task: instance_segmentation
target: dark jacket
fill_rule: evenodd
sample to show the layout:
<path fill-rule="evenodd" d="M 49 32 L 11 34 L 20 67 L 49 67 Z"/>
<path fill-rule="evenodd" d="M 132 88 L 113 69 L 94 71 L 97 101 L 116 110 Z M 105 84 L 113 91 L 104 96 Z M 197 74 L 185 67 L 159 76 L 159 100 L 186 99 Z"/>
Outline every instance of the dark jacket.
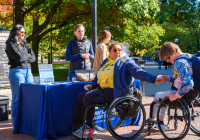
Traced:
<path fill-rule="evenodd" d="M 5 51 L 9 60 L 8 64 L 10 65 L 10 69 L 17 68 L 31 68 L 31 67 L 30 63 L 35 61 L 35 55 L 31 48 L 28 44 L 28 42 L 24 47 L 20 46 L 16 46 L 18 45 L 12 40 L 8 41 L 7 40 L 6 47 Z M 30 53 L 31 55 L 31 56 L 29 55 Z"/>
<path fill-rule="evenodd" d="M 70 72 L 75 72 L 75 70 L 91 70 L 91 65 L 90 61 L 94 59 L 94 57 L 93 48 L 91 43 L 85 36 L 82 41 L 79 41 L 75 38 L 68 43 L 66 50 L 66 56 L 65 54 L 66 61 L 71 61 L 70 64 Z M 90 59 L 86 59 L 82 58 L 82 54 L 83 54 L 86 53 L 90 54 Z"/>
<path fill-rule="evenodd" d="M 151 83 L 155 83 L 156 77 L 157 76 L 151 76 L 153 75 L 149 74 L 137 65 L 134 60 L 133 60 L 127 56 L 122 56 L 124 57 L 117 58 L 115 63 L 114 70 L 113 82 L 114 92 L 114 98 L 115 98 L 127 95 L 133 94 L 133 86 L 134 78 L 138 79 L 142 81 L 146 81 Z M 98 80 L 97 75 L 92 82 L 93 88 L 95 88 L 98 86 L 97 83 Z M 102 67 L 108 60 L 108 58 L 104 60 L 101 66 Z"/>

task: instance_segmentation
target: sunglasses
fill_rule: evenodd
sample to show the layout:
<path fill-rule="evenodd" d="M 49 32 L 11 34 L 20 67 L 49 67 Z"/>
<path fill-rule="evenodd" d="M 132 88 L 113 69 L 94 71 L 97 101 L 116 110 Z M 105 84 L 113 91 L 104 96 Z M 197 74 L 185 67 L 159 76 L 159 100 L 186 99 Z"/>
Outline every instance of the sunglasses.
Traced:
<path fill-rule="evenodd" d="M 17 31 L 24 34 L 26 34 L 26 32 L 21 31 Z"/>
<path fill-rule="evenodd" d="M 116 54 L 117 51 L 121 52 L 123 50 L 121 49 L 113 49 L 113 50 Z"/>
<path fill-rule="evenodd" d="M 170 60 L 171 53 L 168 58 L 164 60 L 166 61 Z"/>

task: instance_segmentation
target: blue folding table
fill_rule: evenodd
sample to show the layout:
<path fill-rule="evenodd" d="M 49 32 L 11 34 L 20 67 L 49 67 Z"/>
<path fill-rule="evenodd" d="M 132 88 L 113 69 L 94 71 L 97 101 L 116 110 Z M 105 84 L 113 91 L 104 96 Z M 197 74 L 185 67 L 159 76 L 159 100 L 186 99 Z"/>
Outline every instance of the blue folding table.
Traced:
<path fill-rule="evenodd" d="M 31 135 L 37 139 L 35 140 L 42 140 L 55 139 L 62 136 L 71 135 L 73 115 L 76 102 L 79 93 L 84 90 L 84 85 L 89 82 L 56 82 L 56 84 L 47 85 L 37 84 L 21 84 L 19 97 L 18 102 L 16 119 L 13 134 L 21 133 Z M 139 81 L 135 79 L 135 85 L 138 89 L 140 87 Z M 140 120 L 140 115 L 138 114 L 139 119 L 135 120 Z M 100 121 L 105 123 L 105 120 Z"/>

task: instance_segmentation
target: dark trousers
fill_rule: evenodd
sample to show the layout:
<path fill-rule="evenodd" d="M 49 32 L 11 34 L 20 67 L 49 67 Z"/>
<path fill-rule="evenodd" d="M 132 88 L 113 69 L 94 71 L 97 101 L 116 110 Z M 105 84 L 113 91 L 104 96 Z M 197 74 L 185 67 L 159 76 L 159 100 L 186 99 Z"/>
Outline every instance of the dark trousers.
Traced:
<path fill-rule="evenodd" d="M 104 89 L 98 89 L 89 93 L 86 92 L 88 91 L 84 91 L 79 94 L 77 100 L 76 107 L 74 115 L 74 124 L 81 126 L 83 125 L 83 121 L 86 109 L 91 105 L 96 104 L 102 104 L 106 103 L 110 104 L 114 99 L 114 93 L 112 88 L 106 88 Z M 86 120 L 88 126 L 93 127 L 92 123 L 95 111 L 95 107 L 91 107 L 88 111 L 88 112 Z"/>

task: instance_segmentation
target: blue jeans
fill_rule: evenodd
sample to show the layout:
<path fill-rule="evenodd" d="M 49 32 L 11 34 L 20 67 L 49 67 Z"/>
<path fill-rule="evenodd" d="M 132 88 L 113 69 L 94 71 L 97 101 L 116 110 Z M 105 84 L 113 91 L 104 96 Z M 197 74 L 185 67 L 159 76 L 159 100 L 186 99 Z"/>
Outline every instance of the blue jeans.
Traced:
<path fill-rule="evenodd" d="M 17 105 L 18 101 L 20 86 L 21 83 L 32 83 L 33 81 L 33 76 L 30 68 L 24 68 L 20 69 L 16 68 L 14 69 L 10 69 L 9 72 L 9 78 L 11 87 L 12 95 L 11 112 L 12 123 L 13 125 L 15 124 L 16 110 Z"/>
<path fill-rule="evenodd" d="M 72 81 L 72 77 L 76 77 L 75 74 L 75 72 L 69 72 L 68 77 L 69 77 L 69 81 Z"/>
<path fill-rule="evenodd" d="M 158 69 L 161 69 L 162 62 L 161 64 L 159 61 L 158 65 Z"/>

